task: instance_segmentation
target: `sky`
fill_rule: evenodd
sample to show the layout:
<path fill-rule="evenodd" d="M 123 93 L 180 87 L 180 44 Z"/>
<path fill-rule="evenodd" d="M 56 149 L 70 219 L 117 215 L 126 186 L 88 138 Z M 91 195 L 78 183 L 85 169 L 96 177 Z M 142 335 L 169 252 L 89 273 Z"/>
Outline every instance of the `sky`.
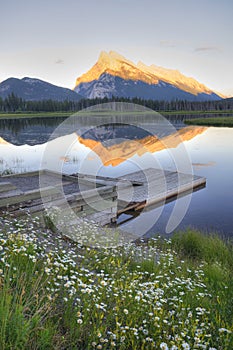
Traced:
<path fill-rule="evenodd" d="M 25 76 L 39 78 L 60 86 L 74 88 L 76 79 L 94 65 L 101 51 L 115 51 L 136 63 L 141 61 L 148 65 L 153 64 L 166 68 L 177 69 L 187 76 L 193 77 L 210 88 L 229 96 L 233 96 L 233 41 L 232 37 L 233 29 L 233 0 L 227 0 L 82 0 L 0 0 L 0 82 L 10 77 L 24 78 Z"/>

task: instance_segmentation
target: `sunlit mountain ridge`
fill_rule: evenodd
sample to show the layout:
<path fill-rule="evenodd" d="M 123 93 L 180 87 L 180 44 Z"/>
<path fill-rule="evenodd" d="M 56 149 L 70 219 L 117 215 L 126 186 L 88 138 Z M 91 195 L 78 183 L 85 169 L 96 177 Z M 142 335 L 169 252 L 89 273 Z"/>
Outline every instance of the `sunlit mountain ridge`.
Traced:
<path fill-rule="evenodd" d="M 191 100 L 204 100 L 213 99 L 217 100 L 224 96 L 213 91 L 193 78 L 184 75 L 177 70 L 167 69 L 153 65 L 148 66 L 141 62 L 136 64 L 115 52 L 111 51 L 108 53 L 102 50 L 98 60 L 93 67 L 81 76 L 76 79 L 75 91 L 88 98 L 117 96 L 122 97 L 135 97 L 159 99 L 163 99 L 167 100 L 177 98 Z"/>

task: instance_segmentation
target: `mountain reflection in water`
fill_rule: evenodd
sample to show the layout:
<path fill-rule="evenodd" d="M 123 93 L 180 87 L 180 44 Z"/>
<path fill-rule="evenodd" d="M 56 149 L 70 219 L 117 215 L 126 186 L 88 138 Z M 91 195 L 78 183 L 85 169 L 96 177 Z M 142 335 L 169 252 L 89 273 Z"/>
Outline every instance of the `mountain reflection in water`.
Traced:
<path fill-rule="evenodd" d="M 92 150 L 100 157 L 102 162 L 104 166 L 113 165 L 111 166 L 116 166 L 128 159 L 132 157 L 136 154 L 141 156 L 147 152 L 153 153 L 161 151 L 165 149 L 174 148 L 184 141 L 188 141 L 207 130 L 207 127 L 201 127 L 189 126 L 191 127 L 186 127 L 170 135 L 164 137 L 160 139 L 157 136 L 149 135 L 141 139 L 134 140 L 130 139 L 124 140 L 122 142 L 114 144 L 109 146 L 106 142 L 93 140 L 95 139 L 86 138 L 87 134 L 84 138 L 79 136 L 78 138 L 79 142 Z"/>

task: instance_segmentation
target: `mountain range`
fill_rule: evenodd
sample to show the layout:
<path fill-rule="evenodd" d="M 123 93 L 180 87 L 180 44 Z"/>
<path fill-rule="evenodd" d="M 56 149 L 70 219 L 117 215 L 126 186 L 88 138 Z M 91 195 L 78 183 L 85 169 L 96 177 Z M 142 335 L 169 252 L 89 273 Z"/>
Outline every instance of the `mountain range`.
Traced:
<path fill-rule="evenodd" d="M 72 90 L 70 89 L 57 86 L 39 79 L 26 77 L 22 79 L 10 78 L 0 83 L 0 97 L 5 98 L 13 92 L 16 96 L 23 98 L 22 99 L 30 101 L 47 100 L 51 99 L 52 100 L 62 101 L 66 100 L 75 101 L 79 101 L 81 98 L 81 96 Z"/>
<path fill-rule="evenodd" d="M 5 98 L 12 93 L 25 100 L 29 100 L 33 101 L 50 99 L 60 101 L 68 100 L 73 101 L 78 101 L 82 98 L 89 98 L 120 97 L 131 98 L 136 97 L 144 99 L 161 100 L 169 101 L 174 100 L 202 101 L 215 100 L 221 100 L 224 96 L 210 89 L 193 78 L 187 77 L 177 70 L 167 69 L 153 65 L 148 66 L 141 62 L 136 64 L 113 51 L 107 52 L 104 51 L 100 53 L 98 60 L 91 69 L 76 79 L 75 87 L 73 90 L 57 86 L 39 79 L 26 77 L 22 79 L 10 78 L 0 83 L 0 97 Z"/>
<path fill-rule="evenodd" d="M 137 97 L 144 99 L 163 100 L 170 101 L 176 99 L 180 99 L 192 101 L 217 100 L 221 99 L 223 96 L 211 90 L 194 79 L 181 74 L 178 70 L 167 69 L 153 65 L 148 66 L 141 62 L 135 64 L 112 50 L 109 53 L 102 51 L 97 62 L 91 69 L 76 80 L 75 91 L 86 98 L 102 98 L 106 97 L 110 98 L 113 96 L 130 98 Z"/>

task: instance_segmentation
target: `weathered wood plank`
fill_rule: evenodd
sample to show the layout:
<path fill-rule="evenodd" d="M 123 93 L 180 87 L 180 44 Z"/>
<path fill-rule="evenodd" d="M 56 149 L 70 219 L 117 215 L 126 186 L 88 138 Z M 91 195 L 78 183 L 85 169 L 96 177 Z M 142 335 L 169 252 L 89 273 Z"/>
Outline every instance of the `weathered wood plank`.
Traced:
<path fill-rule="evenodd" d="M 16 189 L 17 187 L 13 184 L 9 182 L 1 182 L 0 185 L 0 193 L 5 192 Z"/>
<path fill-rule="evenodd" d="M 124 183 L 129 181 L 123 176 L 121 177 L 112 177 L 100 176 L 98 175 L 96 176 L 88 174 L 89 175 L 83 174 L 78 174 L 78 178 L 85 178 L 92 181 L 96 182 L 96 181 L 105 185 L 115 184 L 119 182 Z M 144 183 L 136 180 L 134 180 L 132 179 L 131 183 L 134 185 L 141 185 Z"/>
<path fill-rule="evenodd" d="M 110 210 L 102 210 L 104 211 L 96 212 L 82 212 L 78 215 L 76 220 L 70 222 L 70 225 L 75 225 L 76 223 L 79 219 L 82 220 L 82 219 L 91 223 L 101 225 L 99 226 L 103 226 L 110 223 L 110 222 L 114 222 L 116 219 L 116 213 L 115 213 Z"/>
<path fill-rule="evenodd" d="M 142 181 L 144 177 L 144 181 L 143 186 L 133 187 L 133 194 L 132 191 L 132 187 L 130 188 L 119 189 L 118 193 L 119 203 L 118 211 L 118 215 L 125 212 L 129 210 L 140 210 L 147 206 L 160 203 L 161 205 L 168 199 L 176 196 L 180 194 L 194 189 L 206 183 L 206 179 L 202 177 L 195 176 L 195 175 L 179 173 L 175 172 L 165 171 L 154 169 L 146 169 L 146 170 L 126 175 L 125 178 L 130 181 L 131 178 Z M 131 197 L 130 203 L 127 203 L 127 199 Z"/>
<path fill-rule="evenodd" d="M 7 197 L 7 196 L 0 199 L 0 207 L 2 207 L 19 203 L 21 203 L 35 199 L 37 199 L 41 197 L 41 194 L 46 197 L 49 197 L 53 195 L 59 195 L 57 188 L 53 187 L 49 186 L 51 187 L 47 187 L 40 190 L 37 189 L 35 190 L 25 192 L 22 194 L 17 195 L 9 197 Z"/>

